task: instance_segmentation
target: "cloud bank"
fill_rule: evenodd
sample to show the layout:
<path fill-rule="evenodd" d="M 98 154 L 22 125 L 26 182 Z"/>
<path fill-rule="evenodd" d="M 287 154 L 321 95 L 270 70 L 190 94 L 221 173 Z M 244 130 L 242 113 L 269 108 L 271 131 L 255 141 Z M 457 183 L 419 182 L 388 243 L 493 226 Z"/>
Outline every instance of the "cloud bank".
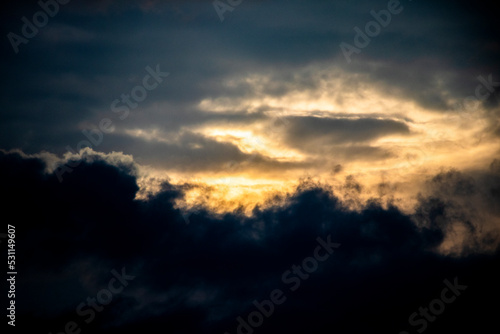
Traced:
<path fill-rule="evenodd" d="M 3 193 L 2 212 L 17 229 L 18 260 L 23 272 L 18 278 L 18 298 L 19 326 L 49 332 L 63 331 L 65 324 L 74 320 L 82 330 L 97 333 L 130 333 L 161 330 L 171 333 L 237 333 L 238 317 L 244 319 L 255 310 L 254 301 L 269 300 L 271 291 L 281 290 L 285 299 L 254 333 L 304 333 L 397 332 L 407 330 L 412 333 L 426 325 L 428 333 L 443 333 L 463 329 L 480 331 L 494 325 L 496 311 L 483 301 L 498 297 L 498 229 L 486 229 L 491 222 L 469 220 L 475 214 L 498 214 L 497 202 L 500 177 L 496 160 L 488 173 L 474 177 L 455 171 L 443 172 L 429 181 L 430 195 L 423 195 L 414 215 L 404 214 L 393 206 L 384 209 L 375 199 L 360 211 L 347 210 L 332 192 L 313 182 L 305 182 L 286 198 L 284 204 L 255 209 L 251 217 L 234 212 L 218 217 L 204 210 L 192 212 L 186 222 L 185 213 L 174 207 L 174 200 L 183 195 L 182 189 L 165 182 L 160 192 L 142 200 L 134 199 L 139 189 L 132 164 L 113 164 L 96 154 L 81 161 L 61 184 L 53 172 L 47 172 L 45 159 L 23 155 L 17 152 L 0 152 L 0 173 Z M 452 283 L 468 286 L 437 320 L 429 321 L 422 315 L 415 316 L 420 325 L 409 324 L 409 316 L 438 297 L 446 280 Z M 83 316 L 76 311 L 78 305 L 105 289 L 113 277 L 112 270 L 135 278 L 90 320 L 90 305 L 79 309 Z M 305 271 L 283 275 L 295 265 L 301 266 L 318 246 L 318 237 L 341 245 L 305 279 Z M 480 208 L 464 207 L 460 201 L 474 202 L 473 196 L 482 196 L 485 191 L 491 200 Z M 458 230 L 463 234 L 462 243 L 453 245 L 451 254 L 446 243 Z M 327 250 L 317 253 L 324 257 Z"/>

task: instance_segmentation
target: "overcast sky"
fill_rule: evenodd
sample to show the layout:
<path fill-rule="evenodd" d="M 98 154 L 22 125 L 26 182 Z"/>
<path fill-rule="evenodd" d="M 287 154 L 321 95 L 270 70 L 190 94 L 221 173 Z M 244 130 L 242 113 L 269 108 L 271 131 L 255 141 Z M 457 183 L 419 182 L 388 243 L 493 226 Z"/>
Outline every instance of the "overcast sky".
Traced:
<path fill-rule="evenodd" d="M 500 190 L 500 31 L 496 6 L 487 3 L 410 0 L 396 1 L 208 1 L 46 1 L 17 1 L 2 5 L 0 25 L 2 32 L 0 76 L 0 157 L 6 192 L 11 195 L 6 208 L 36 207 L 39 212 L 21 229 L 26 242 L 21 251 L 35 278 L 23 280 L 24 315 L 44 322 L 44 330 L 59 331 L 82 299 L 109 280 L 110 271 L 126 265 L 141 276 L 106 315 L 92 323 L 93 331 L 124 333 L 127 325 L 136 333 L 154 322 L 172 333 L 236 333 L 236 317 L 251 312 L 252 302 L 280 285 L 280 274 L 315 248 L 316 237 L 331 235 L 341 246 L 338 257 L 317 275 L 317 288 L 305 288 L 261 332 L 275 333 L 286 327 L 289 333 L 357 332 L 347 324 L 359 314 L 366 318 L 382 296 L 365 286 L 359 290 L 353 276 L 366 275 L 390 291 L 382 310 L 402 313 L 390 319 L 373 316 L 374 333 L 409 330 L 408 316 L 426 302 L 418 295 L 439 296 L 441 283 L 475 266 L 482 273 L 497 260 L 500 219 L 497 203 Z M 409 288 L 393 275 L 400 262 L 441 270 L 421 277 L 411 270 L 402 275 L 410 282 L 424 281 L 399 308 L 394 305 L 399 294 Z M 442 333 L 453 324 L 471 309 L 463 309 L 431 330 Z M 44 306 L 50 289 L 69 290 L 68 296 L 58 295 L 50 306 Z M 359 306 L 344 291 L 374 299 Z M 303 315 L 311 327 L 288 324 L 288 319 Z M 39 233 L 61 247 L 57 252 L 34 236 Z M 335 266 L 343 268 L 335 287 L 327 287 L 329 278 L 335 275 Z M 468 256 L 489 256 L 482 267 Z M 144 235 L 136 232 L 136 224 L 144 224 Z M 349 305 L 345 312 L 335 298 Z M 479 294 L 469 297 L 477 303 L 482 300 Z M 470 274 L 469 279 L 479 285 L 480 279 Z M 97 249 L 86 248 L 87 243 L 98 244 Z M 326 331 L 330 314 L 337 312 Z M 377 281 L 392 274 L 387 283 Z"/>
<path fill-rule="evenodd" d="M 401 3 L 375 36 L 366 43 L 356 43 L 356 26 L 363 31 L 374 18 L 370 11 L 387 11 L 388 2 L 308 1 L 242 2 L 231 11 L 221 12 L 223 23 L 212 3 L 205 1 L 127 1 L 73 2 L 60 6 L 59 12 L 25 44 L 4 39 L 3 43 L 1 145 L 5 149 L 18 148 L 29 154 L 44 150 L 61 155 L 70 148 L 76 151 L 89 143 L 81 130 L 92 130 L 103 119 L 111 119 L 113 131 L 90 145 L 98 152 L 117 151 L 132 155 L 142 163 L 166 172 L 187 171 L 205 176 L 233 161 L 241 164 L 254 152 L 260 159 L 259 174 L 277 170 L 278 174 L 319 173 L 340 164 L 353 173 L 370 167 L 378 172 L 398 165 L 408 156 L 416 155 L 415 150 L 423 149 L 441 164 L 446 162 L 471 165 L 470 152 L 498 142 L 497 84 L 479 91 L 490 96 L 477 106 L 471 101 L 465 111 L 458 107 L 470 96 L 474 97 L 479 76 L 498 83 L 498 27 L 494 22 L 494 13 L 486 4 L 479 9 L 467 2 L 452 5 L 419 1 Z M 15 5 L 3 14 L 2 31 L 22 37 L 23 17 L 31 18 L 41 7 Z M 158 85 L 153 78 L 146 83 L 156 88 L 131 91 L 149 74 L 147 67 L 169 73 Z M 473 155 L 484 164 L 486 152 Z M 344 55 L 340 43 L 350 44 L 357 52 L 347 47 Z M 487 155 L 498 154 L 490 145 Z M 482 135 L 480 147 L 474 137 Z M 129 95 L 129 102 L 122 100 L 123 94 Z M 244 165 L 239 172 L 249 171 Z"/>

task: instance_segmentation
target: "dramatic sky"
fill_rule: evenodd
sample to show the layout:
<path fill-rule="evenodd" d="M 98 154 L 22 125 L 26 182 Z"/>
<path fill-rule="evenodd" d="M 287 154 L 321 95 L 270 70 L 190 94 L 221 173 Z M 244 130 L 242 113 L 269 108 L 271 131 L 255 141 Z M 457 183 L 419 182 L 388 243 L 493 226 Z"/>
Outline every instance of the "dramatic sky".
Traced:
<path fill-rule="evenodd" d="M 17 227 L 17 324 L 49 333 L 69 332 L 96 333 L 353 333 L 446 333 L 462 329 L 482 333 L 499 311 L 484 303 L 500 297 L 496 270 L 500 260 L 500 30 L 495 5 L 465 1 L 308 1 L 194 0 L 82 1 L 44 0 L 3 3 L 1 12 L 0 119 L 0 170 L 3 218 Z M 92 317 L 78 306 L 103 291 L 122 270 L 135 277 Z M 257 328 L 237 328 L 256 308 L 254 301 L 266 300 L 277 288 L 286 298 Z M 437 319 L 409 318 L 437 298 L 445 301 L 443 289 L 458 282 L 467 286 Z M 329 256 L 305 277 L 286 271 L 319 254 Z M 315 251 L 329 239 L 338 246 L 331 255 L 326 247 Z M 6 252 L 5 234 L 1 235 L 2 252 Z"/>

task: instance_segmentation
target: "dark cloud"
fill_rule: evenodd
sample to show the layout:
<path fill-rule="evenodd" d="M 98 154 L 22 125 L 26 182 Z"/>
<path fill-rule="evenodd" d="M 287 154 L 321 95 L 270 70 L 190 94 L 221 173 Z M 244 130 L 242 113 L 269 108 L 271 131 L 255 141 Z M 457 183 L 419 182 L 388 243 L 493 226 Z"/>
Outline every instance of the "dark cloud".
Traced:
<path fill-rule="evenodd" d="M 291 139 L 302 142 L 306 142 L 318 140 L 326 140 L 327 143 L 335 143 L 339 144 L 365 142 L 385 136 L 397 134 L 409 134 L 409 129 L 407 125 L 400 122 L 388 120 L 382 120 L 367 118 L 354 120 L 346 119 L 335 119 L 311 117 L 295 117 L 290 119 L 291 126 L 287 133 Z"/>
<path fill-rule="evenodd" d="M 0 47 L 5 58 L 0 73 L 3 78 L 0 89 L 2 135 L 0 145 L 6 149 L 19 148 L 35 152 L 47 147 L 56 128 L 76 133 L 80 123 L 93 120 L 96 114 L 108 113 L 112 101 L 139 83 L 145 67 L 159 64 L 172 74 L 166 83 L 153 91 L 136 112 L 144 118 L 161 119 L 162 123 L 191 124 L 192 113 L 179 114 L 174 111 L 190 109 L 205 98 L 259 96 L 255 88 L 244 84 L 231 88 L 222 84 L 225 79 L 245 76 L 251 73 L 268 73 L 272 80 L 264 86 L 266 94 L 276 96 L 317 87 L 319 79 L 293 73 L 311 64 L 339 66 L 345 71 L 354 75 L 362 73 L 365 81 L 390 94 L 408 98 L 427 108 L 450 112 L 447 97 L 462 99 L 474 94 L 478 75 L 498 77 L 498 27 L 487 5 L 472 8 L 466 1 L 458 4 L 414 2 L 403 4 L 404 9 L 361 53 L 352 64 L 347 64 L 338 46 L 342 42 L 352 42 L 355 34 L 353 26 L 362 26 L 372 18 L 368 12 L 385 8 L 388 2 L 363 2 L 353 7 L 348 1 L 326 3 L 320 2 L 283 1 L 243 3 L 232 12 L 225 13 L 228 19 L 221 24 L 211 3 L 202 1 L 72 2 L 60 7 L 60 12 L 15 55 L 6 37 Z M 40 8 L 35 0 L 3 4 L 1 28 L 4 36 L 11 32 L 20 33 L 22 16 L 30 17 Z M 167 100 L 172 106 L 160 116 L 143 110 Z M 53 149 L 62 150 L 67 144 L 62 142 Z"/>
<path fill-rule="evenodd" d="M 383 333 L 417 329 L 408 325 L 408 316 L 441 295 L 445 279 L 467 285 L 466 289 L 427 330 L 430 334 L 462 330 L 484 331 L 494 325 L 497 311 L 486 302 L 500 296 L 497 281 L 498 248 L 488 254 L 477 249 L 461 257 L 441 256 L 436 250 L 446 237 L 453 220 L 437 220 L 447 204 L 439 192 L 421 202 L 418 217 L 428 219 L 430 224 L 418 227 L 411 218 L 394 207 L 382 208 L 375 200 L 359 212 L 347 210 L 329 190 L 310 182 L 304 183 L 286 199 L 285 205 L 255 210 L 252 218 L 233 213 L 217 218 L 204 211 L 192 212 L 187 225 L 182 212 L 174 208 L 174 200 L 182 196 L 182 190 L 165 182 L 162 191 L 146 200 L 133 200 L 138 189 L 131 165 L 113 166 L 98 158 L 83 161 L 61 184 L 54 174 L 46 174 L 43 161 L 35 158 L 24 158 L 18 154 L 0 152 L 0 172 L 4 197 L 1 212 L 16 226 L 19 269 L 17 296 L 18 327 L 54 332 L 62 330 L 66 321 L 75 320 L 84 330 L 96 333 L 130 333 L 160 329 L 170 333 L 236 333 L 237 316 L 247 317 L 254 307 L 251 301 L 267 299 L 272 289 L 283 289 L 287 299 L 257 331 L 263 333 L 289 332 L 340 333 L 364 332 Z M 135 279 L 88 325 L 75 312 L 75 307 L 107 286 L 113 268 L 119 272 L 123 266 Z M 318 237 L 328 237 L 342 245 L 294 292 L 281 279 L 282 274 L 294 264 L 300 264 L 316 247 Z M 436 176 L 432 181 L 439 190 L 465 197 L 477 187 L 469 177 L 449 173 Z M 362 193 L 362 188 L 352 179 L 349 184 Z M 428 203 L 436 203 L 431 210 Z"/>
<path fill-rule="evenodd" d="M 381 120 L 373 118 L 347 119 L 337 119 L 317 117 L 291 117 L 287 118 L 286 135 L 286 141 L 290 146 L 298 148 L 307 152 L 326 153 L 335 153 L 337 157 L 354 160 L 361 159 L 369 160 L 374 159 L 384 159 L 392 156 L 392 154 L 386 150 L 378 147 L 373 147 L 368 144 L 371 141 L 385 136 L 394 135 L 409 135 L 410 131 L 407 125 L 401 122 L 389 120 Z"/>
<path fill-rule="evenodd" d="M 162 137 L 149 140 L 125 135 L 108 134 L 102 145 L 97 148 L 103 151 L 118 151 L 123 144 L 127 149 L 121 150 L 126 154 L 140 157 L 138 161 L 153 167 L 161 169 L 168 169 L 172 171 L 184 171 L 218 173 L 231 172 L 253 169 L 260 169 L 266 171 L 299 169 L 313 166 L 313 162 L 283 162 L 270 158 L 258 153 L 245 153 L 233 144 L 217 141 L 199 134 L 186 131 L 177 135 L 169 142 L 161 141 Z"/>
<path fill-rule="evenodd" d="M 408 316 L 441 295 L 445 278 L 469 286 L 428 328 L 425 333 L 485 332 L 497 327 L 498 308 L 490 305 L 500 296 L 498 267 L 500 174 L 498 158 L 488 171 L 445 170 L 428 180 L 411 215 L 375 197 L 364 206 L 360 198 L 368 191 L 366 185 L 349 175 L 337 194 L 323 184 L 305 181 L 292 193 L 271 199 L 248 217 L 237 211 L 217 216 L 200 207 L 184 212 L 175 205 L 192 185 L 175 186 L 166 181 L 159 192 L 143 200 L 136 200 L 140 176 L 135 162 L 174 171 L 223 173 L 255 169 L 261 176 L 268 172 L 321 167 L 339 176 L 349 172 L 350 161 L 376 162 L 428 148 L 424 145 L 400 153 L 397 146 L 379 147 L 373 142 L 386 136 L 413 137 L 411 125 L 426 125 L 425 121 L 403 109 L 400 115 L 351 110 L 345 101 L 353 96 L 376 105 L 378 97 L 363 93 L 373 88 L 383 97 L 445 115 L 461 113 L 449 102 L 474 96 L 479 76 L 500 80 L 497 12 L 490 3 L 402 1 L 403 10 L 348 64 L 338 44 L 353 43 L 355 26 L 362 27 L 373 18 L 369 11 L 386 9 L 388 1 L 242 1 L 221 23 L 211 1 L 70 1 L 16 53 L 7 37 L 10 32 L 21 34 L 24 15 L 29 21 L 40 8 L 38 0 L 2 3 L 0 29 L 2 34 L 0 78 L 0 174 L 3 195 L 0 207 L 5 221 L 17 227 L 16 245 L 19 276 L 16 284 L 18 327 L 27 332 L 61 332 L 68 321 L 77 321 L 83 332 L 102 333 L 166 332 L 171 333 L 236 333 L 238 315 L 246 318 L 254 309 L 253 300 L 266 300 L 273 289 L 283 289 L 288 300 L 254 333 L 382 333 L 417 332 L 408 322 Z M 217 141 L 194 131 L 209 126 L 238 127 L 246 125 L 272 132 L 272 141 L 283 135 L 285 143 L 277 143 L 316 157 L 300 163 L 283 162 L 258 154 L 247 154 L 231 143 Z M 115 128 L 95 150 L 109 155 L 87 151 L 80 158 L 61 159 L 76 168 L 65 174 L 62 184 L 44 161 L 61 164 L 60 158 L 39 151 L 44 150 L 60 155 L 86 138 L 81 132 L 105 117 L 112 119 Z M 76 307 L 108 284 L 114 270 L 124 269 L 136 278 L 88 325 L 75 312 Z M 312 253 L 319 238 L 330 236 L 342 246 L 292 293 L 280 276 Z M 123 121 L 111 109 L 112 102 L 142 83 L 146 66 L 157 66 L 171 74 Z M 308 116 L 298 116 L 287 97 L 304 94 L 308 104 L 329 93 L 347 110 L 324 111 L 303 110 Z M 481 103 L 487 126 L 478 138 L 499 137 L 497 88 Z M 390 176 L 378 188 L 380 195 L 398 200 L 392 193 L 395 187 Z M 157 135 L 150 138 L 131 135 L 134 130 Z M 15 148 L 36 156 L 5 152 Z M 357 205 L 359 211 L 348 210 L 349 201 Z M 214 106 L 203 107 L 201 101 L 215 101 Z M 127 160 L 116 151 L 135 155 Z M 276 120 L 272 116 L 279 113 L 286 115 Z M 225 111 L 215 110 L 219 101 Z"/>

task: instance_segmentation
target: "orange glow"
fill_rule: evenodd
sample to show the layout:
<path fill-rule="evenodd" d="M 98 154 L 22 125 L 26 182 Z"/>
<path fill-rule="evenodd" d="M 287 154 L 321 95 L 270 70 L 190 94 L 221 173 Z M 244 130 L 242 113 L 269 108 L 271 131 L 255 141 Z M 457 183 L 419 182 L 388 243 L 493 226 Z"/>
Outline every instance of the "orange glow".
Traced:
<path fill-rule="evenodd" d="M 301 178 L 311 177 L 332 186 L 337 196 L 348 200 L 352 195 L 346 195 L 342 185 L 349 174 L 366 188 L 358 201 L 380 196 L 380 183 L 389 183 L 395 186 L 392 201 L 408 211 L 427 176 L 433 175 L 443 168 L 452 167 L 465 170 L 480 168 L 491 161 L 491 153 L 498 150 L 498 139 L 484 136 L 484 131 L 488 126 L 486 111 L 477 107 L 473 110 L 450 110 L 449 114 L 426 109 L 396 92 L 389 93 L 381 88 L 373 85 L 360 74 L 353 77 L 337 67 L 321 68 L 312 65 L 297 72 L 297 76 L 313 73 L 317 84 L 311 88 L 299 90 L 291 90 L 283 96 L 276 96 L 266 93 L 266 87 L 274 83 L 268 74 L 253 74 L 247 77 L 228 78 L 223 84 L 229 88 L 243 84 L 248 85 L 258 94 L 251 97 L 229 97 L 207 98 L 199 102 L 197 106 L 201 111 L 211 113 L 254 113 L 263 112 L 264 117 L 249 123 L 210 122 L 183 129 L 214 141 L 234 145 L 248 158 L 239 161 L 229 161 L 216 170 L 205 171 L 155 170 L 156 180 L 166 174 L 174 184 L 192 184 L 181 207 L 202 205 L 218 213 L 244 207 L 247 213 L 256 205 L 260 205 L 276 194 L 285 194 L 296 186 Z M 410 133 L 403 135 L 385 135 L 361 144 L 366 148 L 381 151 L 380 156 L 350 155 L 356 148 L 355 143 L 317 142 L 319 147 L 328 149 L 327 154 L 293 147 L 286 139 L 287 119 L 294 116 L 309 116 L 342 119 L 359 119 L 368 117 L 373 119 L 396 121 L 408 126 Z M 158 131 L 130 130 L 127 134 L 153 141 L 172 143 L 177 140 Z M 334 171 L 337 166 L 341 166 L 340 171 Z M 449 100 L 450 105 L 458 101 Z"/>

